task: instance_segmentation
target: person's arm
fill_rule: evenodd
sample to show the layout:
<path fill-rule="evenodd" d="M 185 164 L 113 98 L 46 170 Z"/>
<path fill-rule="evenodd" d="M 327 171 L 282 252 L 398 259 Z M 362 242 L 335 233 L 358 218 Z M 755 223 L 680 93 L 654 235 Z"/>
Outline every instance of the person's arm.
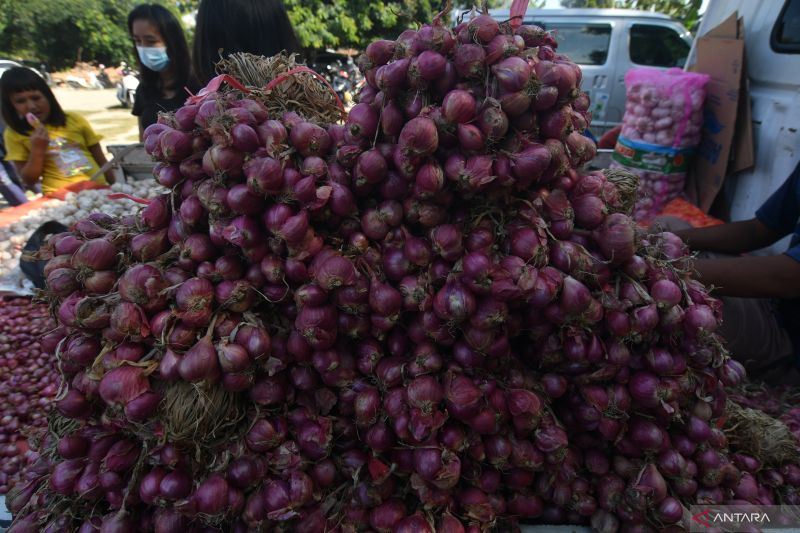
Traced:
<path fill-rule="evenodd" d="M 753 219 L 708 227 L 679 230 L 673 232 L 678 236 L 694 251 L 706 251 L 734 255 L 748 252 L 769 246 L 784 236 L 780 232 L 773 230 L 757 219 Z"/>
<path fill-rule="evenodd" d="M 30 137 L 30 151 L 26 161 L 15 161 L 15 165 L 18 173 L 25 183 L 30 187 L 34 187 L 42 175 L 43 171 L 47 148 L 49 143 L 49 135 L 47 130 L 44 126 L 40 126 L 33 131 Z"/>
<path fill-rule="evenodd" d="M 725 296 L 788 299 L 800 297 L 800 262 L 786 254 L 771 256 L 748 256 L 718 259 L 698 259 L 694 261 L 694 267 L 697 273 L 697 279 L 715 288 L 714 293 Z"/>
<path fill-rule="evenodd" d="M 140 115 L 137 119 L 139 134 L 139 142 L 143 142 L 143 132 L 144 130 L 141 116 Z"/>
<path fill-rule="evenodd" d="M 107 160 L 105 156 L 99 143 L 96 143 L 88 148 L 99 167 L 101 167 L 107 163 Z M 109 168 L 105 173 L 106 182 L 110 185 L 115 183 L 115 176 L 113 168 Z"/>

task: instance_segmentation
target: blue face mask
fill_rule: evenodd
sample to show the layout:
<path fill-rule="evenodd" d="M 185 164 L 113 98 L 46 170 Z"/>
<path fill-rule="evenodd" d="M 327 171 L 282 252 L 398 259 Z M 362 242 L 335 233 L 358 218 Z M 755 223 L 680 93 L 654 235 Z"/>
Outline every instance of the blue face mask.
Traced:
<path fill-rule="evenodd" d="M 168 65 L 170 61 L 169 57 L 167 53 L 166 47 L 137 47 L 137 51 L 142 64 L 146 67 L 156 72 L 163 71 Z"/>

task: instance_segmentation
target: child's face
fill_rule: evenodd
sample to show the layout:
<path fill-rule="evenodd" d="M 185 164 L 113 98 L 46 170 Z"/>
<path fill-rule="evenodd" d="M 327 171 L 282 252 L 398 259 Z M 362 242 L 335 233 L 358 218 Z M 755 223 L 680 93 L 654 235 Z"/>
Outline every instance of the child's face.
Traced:
<path fill-rule="evenodd" d="M 48 100 L 42 92 L 37 90 L 31 90 L 14 93 L 10 98 L 11 102 L 19 116 L 23 117 L 28 113 L 32 113 L 43 123 L 47 122 L 50 112 L 50 105 Z"/>

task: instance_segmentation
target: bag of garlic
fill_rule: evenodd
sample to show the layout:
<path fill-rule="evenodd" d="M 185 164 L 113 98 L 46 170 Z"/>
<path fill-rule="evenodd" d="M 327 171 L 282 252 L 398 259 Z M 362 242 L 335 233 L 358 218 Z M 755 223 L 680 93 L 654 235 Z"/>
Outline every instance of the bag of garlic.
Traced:
<path fill-rule="evenodd" d="M 706 85 L 710 77 L 705 74 L 691 73 L 675 68 L 664 71 L 652 68 L 637 68 L 629 70 L 625 77 L 626 89 L 626 106 L 621 133 L 615 148 L 613 167 L 624 167 L 634 172 L 640 177 L 640 189 L 634 214 L 637 220 L 647 220 L 658 214 L 668 202 L 680 195 L 683 190 L 688 164 L 699 141 L 703 119 L 702 112 Z"/>

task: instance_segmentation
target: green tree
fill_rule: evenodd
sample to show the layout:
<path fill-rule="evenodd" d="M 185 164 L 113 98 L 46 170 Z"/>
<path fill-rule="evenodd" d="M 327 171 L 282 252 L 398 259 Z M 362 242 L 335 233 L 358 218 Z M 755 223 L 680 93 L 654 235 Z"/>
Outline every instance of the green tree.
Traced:
<path fill-rule="evenodd" d="M 396 36 L 405 29 L 416 26 L 419 22 L 431 20 L 439 7 L 439 2 L 434 0 L 381 1 L 359 0 L 333 2 L 324 0 L 286 0 L 286 5 L 290 20 L 303 47 L 309 49 L 321 49 L 329 47 L 362 47 L 374 39 Z"/>
<path fill-rule="evenodd" d="M 566 8 L 614 8 L 637 9 L 662 13 L 681 21 L 687 28 L 693 29 L 699 19 L 699 11 L 703 0 L 561 0 L 561 5 Z"/>
<path fill-rule="evenodd" d="M 67 67 L 78 61 L 94 61 L 110 64 L 133 60 L 132 47 L 127 28 L 127 16 L 131 9 L 141 2 L 137 0 L 0 0 L 0 53 L 9 56 L 36 59 L 47 62 L 55 69 Z M 179 7 L 176 1 L 161 1 L 164 5 L 179 15 Z"/>
<path fill-rule="evenodd" d="M 42 60 L 57 68 L 71 66 L 76 60 L 95 61 L 111 64 L 133 60 L 131 43 L 127 34 L 127 13 L 142 0 L 0 0 L 0 54 Z M 370 42 L 379 38 L 396 38 L 403 30 L 416 27 L 431 20 L 444 6 L 445 0 L 284 0 L 292 23 L 302 46 L 308 52 L 329 48 L 353 48 L 362 49 Z M 179 15 L 192 12 L 199 5 L 199 0 L 157 0 Z M 453 0 L 453 13 L 459 13 L 482 1 Z M 511 0 L 487 0 L 488 7 L 498 7 L 509 4 Z M 540 7 L 544 0 L 532 0 L 531 8 Z"/>
<path fill-rule="evenodd" d="M 342 47 L 363 48 L 373 40 L 381 38 L 395 38 L 404 30 L 417 27 L 423 23 L 431 21 L 436 14 L 443 9 L 446 1 L 440 0 L 285 0 L 289 17 L 303 47 L 307 49 L 317 49 Z M 453 0 L 453 13 L 457 14 L 477 5 L 482 5 L 482 1 Z M 510 5 L 510 0 L 487 0 L 486 5 L 490 8 Z M 529 9 L 544 6 L 544 0 L 532 0 Z"/>

